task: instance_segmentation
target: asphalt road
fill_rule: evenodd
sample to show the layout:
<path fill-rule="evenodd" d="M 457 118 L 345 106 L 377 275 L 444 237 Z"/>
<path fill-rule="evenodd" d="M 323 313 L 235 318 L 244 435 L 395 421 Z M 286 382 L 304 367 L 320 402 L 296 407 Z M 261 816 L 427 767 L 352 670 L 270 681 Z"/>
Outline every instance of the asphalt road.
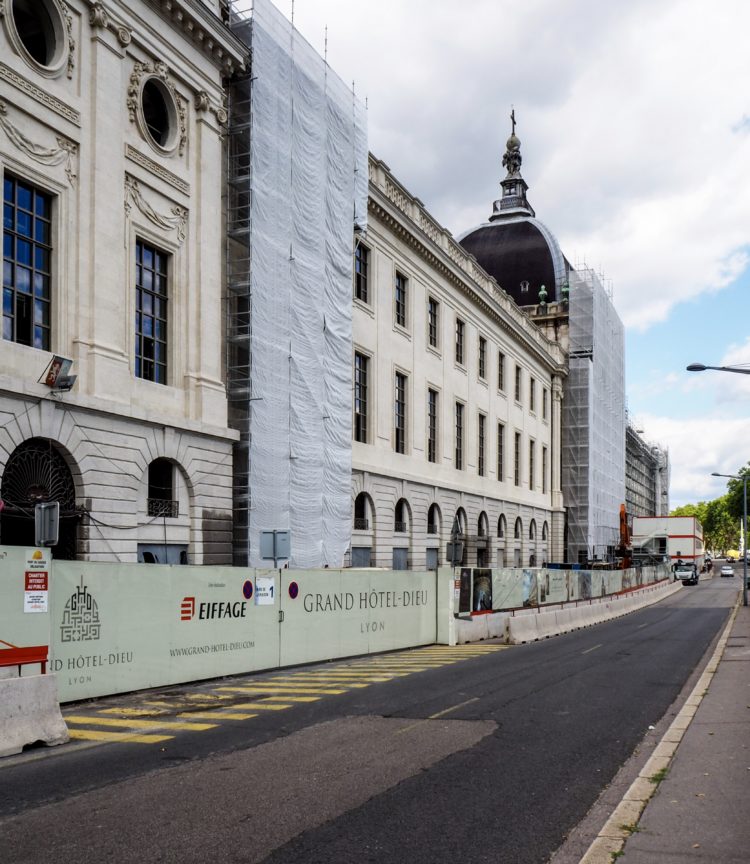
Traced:
<path fill-rule="evenodd" d="M 543 864 L 578 824 L 647 733 L 668 710 L 726 620 L 738 591 L 737 579 L 716 579 L 683 590 L 657 606 L 572 634 L 488 654 L 254 718 L 202 732 L 182 732 L 161 746 L 114 744 L 33 752 L 0 765 L 0 860 L 11 862 L 272 862 L 276 864 L 366 862 Z"/>

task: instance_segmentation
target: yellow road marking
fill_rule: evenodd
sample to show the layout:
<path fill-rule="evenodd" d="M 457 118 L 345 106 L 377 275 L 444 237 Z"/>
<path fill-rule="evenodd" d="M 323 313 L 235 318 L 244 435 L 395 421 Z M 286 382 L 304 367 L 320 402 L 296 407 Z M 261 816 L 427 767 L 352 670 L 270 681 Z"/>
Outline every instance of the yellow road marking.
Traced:
<path fill-rule="evenodd" d="M 581 654 L 586 654 L 598 649 L 598 648 L 602 647 L 602 643 L 601 643 L 592 647 L 581 652 Z"/>
<path fill-rule="evenodd" d="M 213 701 L 226 700 L 232 697 L 210 693 L 204 693 L 202 694 L 188 695 L 184 697 L 192 701 Z"/>
<path fill-rule="evenodd" d="M 342 676 L 367 678 L 394 674 L 390 672 L 386 673 L 382 672 L 379 668 L 373 669 L 366 667 L 338 667 L 330 671 L 315 671 L 294 673 L 290 673 L 282 677 L 297 679 L 303 677 L 320 677 L 324 678 Z M 395 674 L 402 675 L 408 673 L 400 671 L 400 666 Z M 279 676 L 272 680 L 278 680 Z"/>
<path fill-rule="evenodd" d="M 154 715 L 166 713 L 166 711 L 162 709 L 146 708 L 111 708 L 107 709 L 101 709 L 97 714 L 114 714 L 129 717 L 133 717 L 154 716 Z M 168 707 L 178 707 L 176 704 L 175 705 L 171 705 Z"/>
<path fill-rule="evenodd" d="M 285 702 L 301 702 L 316 701 L 321 697 L 317 696 L 300 696 L 294 695 L 284 692 L 280 692 L 279 695 L 272 695 L 270 690 L 257 686 L 253 687 L 221 688 L 252 696 L 256 696 L 260 695 L 266 697 L 267 699 Z M 320 691 L 311 691 L 315 693 Z"/>
<path fill-rule="evenodd" d="M 174 736 L 168 735 L 144 734 L 131 734 L 124 732 L 107 732 L 91 730 L 77 729 L 70 729 L 69 734 L 70 738 L 74 739 L 111 742 L 130 742 L 148 744 L 161 742 L 173 739 Z"/>
<path fill-rule="evenodd" d="M 252 702 L 235 704 L 233 707 L 240 709 L 260 710 L 279 711 L 294 707 L 290 704 L 280 703 L 275 703 L 267 704 L 266 699 L 262 702 Z"/>
<path fill-rule="evenodd" d="M 267 682 L 259 682 L 261 683 L 245 686 L 225 687 L 217 688 L 224 692 L 242 692 L 291 693 L 316 694 L 327 695 L 336 695 L 347 692 L 345 690 L 328 688 L 323 685 L 317 686 L 309 685 L 301 686 L 278 684 Z"/>
<path fill-rule="evenodd" d="M 194 718 L 210 720 L 245 720 L 257 717 L 258 715 L 254 713 L 232 713 L 216 709 L 217 710 L 202 712 L 187 712 L 176 715 L 181 717 Z"/>
<path fill-rule="evenodd" d="M 394 734 L 402 734 L 422 725 L 430 720 L 436 719 L 474 702 L 479 701 L 479 697 L 475 697 L 455 705 L 429 716 L 428 718 L 419 721 L 399 730 Z"/>
<path fill-rule="evenodd" d="M 211 724 L 154 720 L 118 719 L 98 716 L 68 715 L 63 717 L 67 723 L 77 723 L 89 725 L 122 726 L 137 729 L 159 728 L 180 729 L 191 729 L 199 732 L 216 727 Z"/>
<path fill-rule="evenodd" d="M 373 682 L 377 683 L 391 680 L 391 678 L 382 675 L 378 676 L 356 677 L 350 675 L 343 674 L 339 675 L 332 675 L 320 676 L 307 675 L 283 677 L 271 679 L 275 683 L 292 683 L 296 681 L 312 685 L 316 684 L 320 684 L 324 686 L 332 686 L 345 684 L 349 687 L 357 688 L 366 687 Z"/>

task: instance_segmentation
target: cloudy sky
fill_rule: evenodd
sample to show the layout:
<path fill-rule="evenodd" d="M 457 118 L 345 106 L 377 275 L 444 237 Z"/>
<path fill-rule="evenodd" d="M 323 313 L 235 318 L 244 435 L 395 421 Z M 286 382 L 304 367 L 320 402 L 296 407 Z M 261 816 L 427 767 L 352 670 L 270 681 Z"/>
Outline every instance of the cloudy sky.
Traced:
<path fill-rule="evenodd" d="M 687 373 L 689 362 L 717 365 L 750 363 L 750 54 L 750 4 L 745 0 L 521 0 L 294 0 L 294 24 L 321 55 L 326 49 L 330 66 L 368 102 L 369 147 L 445 227 L 457 234 L 487 219 L 498 190 L 511 104 L 515 107 L 529 197 L 538 217 L 555 232 L 568 259 L 601 271 L 627 329 L 627 392 L 629 413 L 646 438 L 668 446 L 672 463 L 672 506 L 722 495 L 725 482 L 709 476 L 713 470 L 729 474 L 750 461 L 750 376 L 715 372 Z M 292 0 L 274 0 L 282 12 L 291 18 Z"/>

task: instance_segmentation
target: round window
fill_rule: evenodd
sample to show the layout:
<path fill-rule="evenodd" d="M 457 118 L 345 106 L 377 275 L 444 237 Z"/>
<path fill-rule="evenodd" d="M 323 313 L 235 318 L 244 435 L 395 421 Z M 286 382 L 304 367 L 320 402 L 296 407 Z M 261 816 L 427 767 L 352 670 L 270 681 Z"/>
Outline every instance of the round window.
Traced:
<path fill-rule="evenodd" d="M 149 134 L 158 145 L 165 147 L 168 140 L 170 128 L 168 107 L 162 91 L 155 80 L 151 79 L 145 83 L 142 96 L 142 106 L 145 123 Z"/>
<path fill-rule="evenodd" d="M 62 66 L 66 51 L 65 29 L 60 10 L 54 0 L 13 0 L 11 7 L 12 11 L 12 21 L 17 39 L 17 44 L 32 62 L 48 71 L 55 71 Z"/>
<path fill-rule="evenodd" d="M 162 150 L 173 150 L 176 143 L 176 131 L 177 123 L 175 102 L 172 95 L 160 79 L 156 78 L 150 78 L 145 81 L 141 93 L 141 112 L 144 129 L 149 140 Z"/>

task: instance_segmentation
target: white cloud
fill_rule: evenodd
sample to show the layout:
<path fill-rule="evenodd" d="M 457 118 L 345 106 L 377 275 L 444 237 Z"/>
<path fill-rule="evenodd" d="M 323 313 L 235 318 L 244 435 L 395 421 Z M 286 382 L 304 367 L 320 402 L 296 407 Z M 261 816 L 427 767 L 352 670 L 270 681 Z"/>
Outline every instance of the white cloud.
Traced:
<path fill-rule="evenodd" d="M 500 163 L 510 128 L 510 105 L 515 105 L 530 200 L 540 218 L 556 233 L 570 261 L 582 260 L 612 279 L 616 306 L 628 328 L 643 330 L 663 320 L 662 337 L 696 345 L 697 353 L 686 361 L 707 359 L 698 351 L 704 334 L 671 333 L 665 329 L 677 303 L 715 294 L 746 270 L 750 262 L 750 97 L 749 4 L 744 0 L 631 0 L 623 4 L 596 0 L 524 0 L 521 4 L 491 0 L 357 0 L 295 0 L 295 24 L 321 54 L 328 24 L 328 62 L 345 81 L 356 80 L 356 94 L 368 100 L 370 148 L 443 225 L 458 233 L 487 219 L 504 173 Z M 639 398 L 664 394 L 665 411 L 689 415 L 679 420 L 656 416 L 642 419 L 648 435 L 671 450 L 674 504 L 722 495 L 723 482 L 709 476 L 715 470 L 731 473 L 749 460 L 747 422 L 735 418 L 750 402 L 750 377 L 718 373 L 682 374 L 655 373 L 646 382 L 628 381 L 629 394 Z M 730 349 L 718 365 L 750 361 L 749 343 Z M 712 397 L 720 410 L 691 420 Z M 287 16 L 292 0 L 275 0 Z"/>
<path fill-rule="evenodd" d="M 738 83 L 750 80 L 750 53 L 744 44 L 750 27 L 750 5 L 743 0 L 674 0 L 604 3 L 599 0 L 527 0 L 523 3 L 470 0 L 460 3 L 435 0 L 295 0 L 295 24 L 322 54 L 324 25 L 328 24 L 328 57 L 333 69 L 368 99 L 371 148 L 442 223 L 457 233 L 486 219 L 498 190 L 510 105 L 515 103 L 530 198 L 540 218 L 557 234 L 569 258 L 581 257 L 613 279 L 616 303 L 626 325 L 640 329 L 665 318 L 679 301 L 719 290 L 748 266 L 750 190 L 746 177 L 750 156 L 750 127 L 747 89 Z M 292 2 L 278 2 L 288 15 Z"/>
<path fill-rule="evenodd" d="M 670 506 L 674 508 L 684 504 L 717 498 L 726 492 L 726 480 L 710 476 L 713 472 L 732 474 L 750 461 L 750 446 L 748 442 L 748 421 L 743 419 L 721 420 L 713 416 L 702 419 L 690 419 L 680 420 L 650 415 L 638 415 L 637 426 L 645 430 L 644 438 L 668 445 L 671 468 Z"/>

